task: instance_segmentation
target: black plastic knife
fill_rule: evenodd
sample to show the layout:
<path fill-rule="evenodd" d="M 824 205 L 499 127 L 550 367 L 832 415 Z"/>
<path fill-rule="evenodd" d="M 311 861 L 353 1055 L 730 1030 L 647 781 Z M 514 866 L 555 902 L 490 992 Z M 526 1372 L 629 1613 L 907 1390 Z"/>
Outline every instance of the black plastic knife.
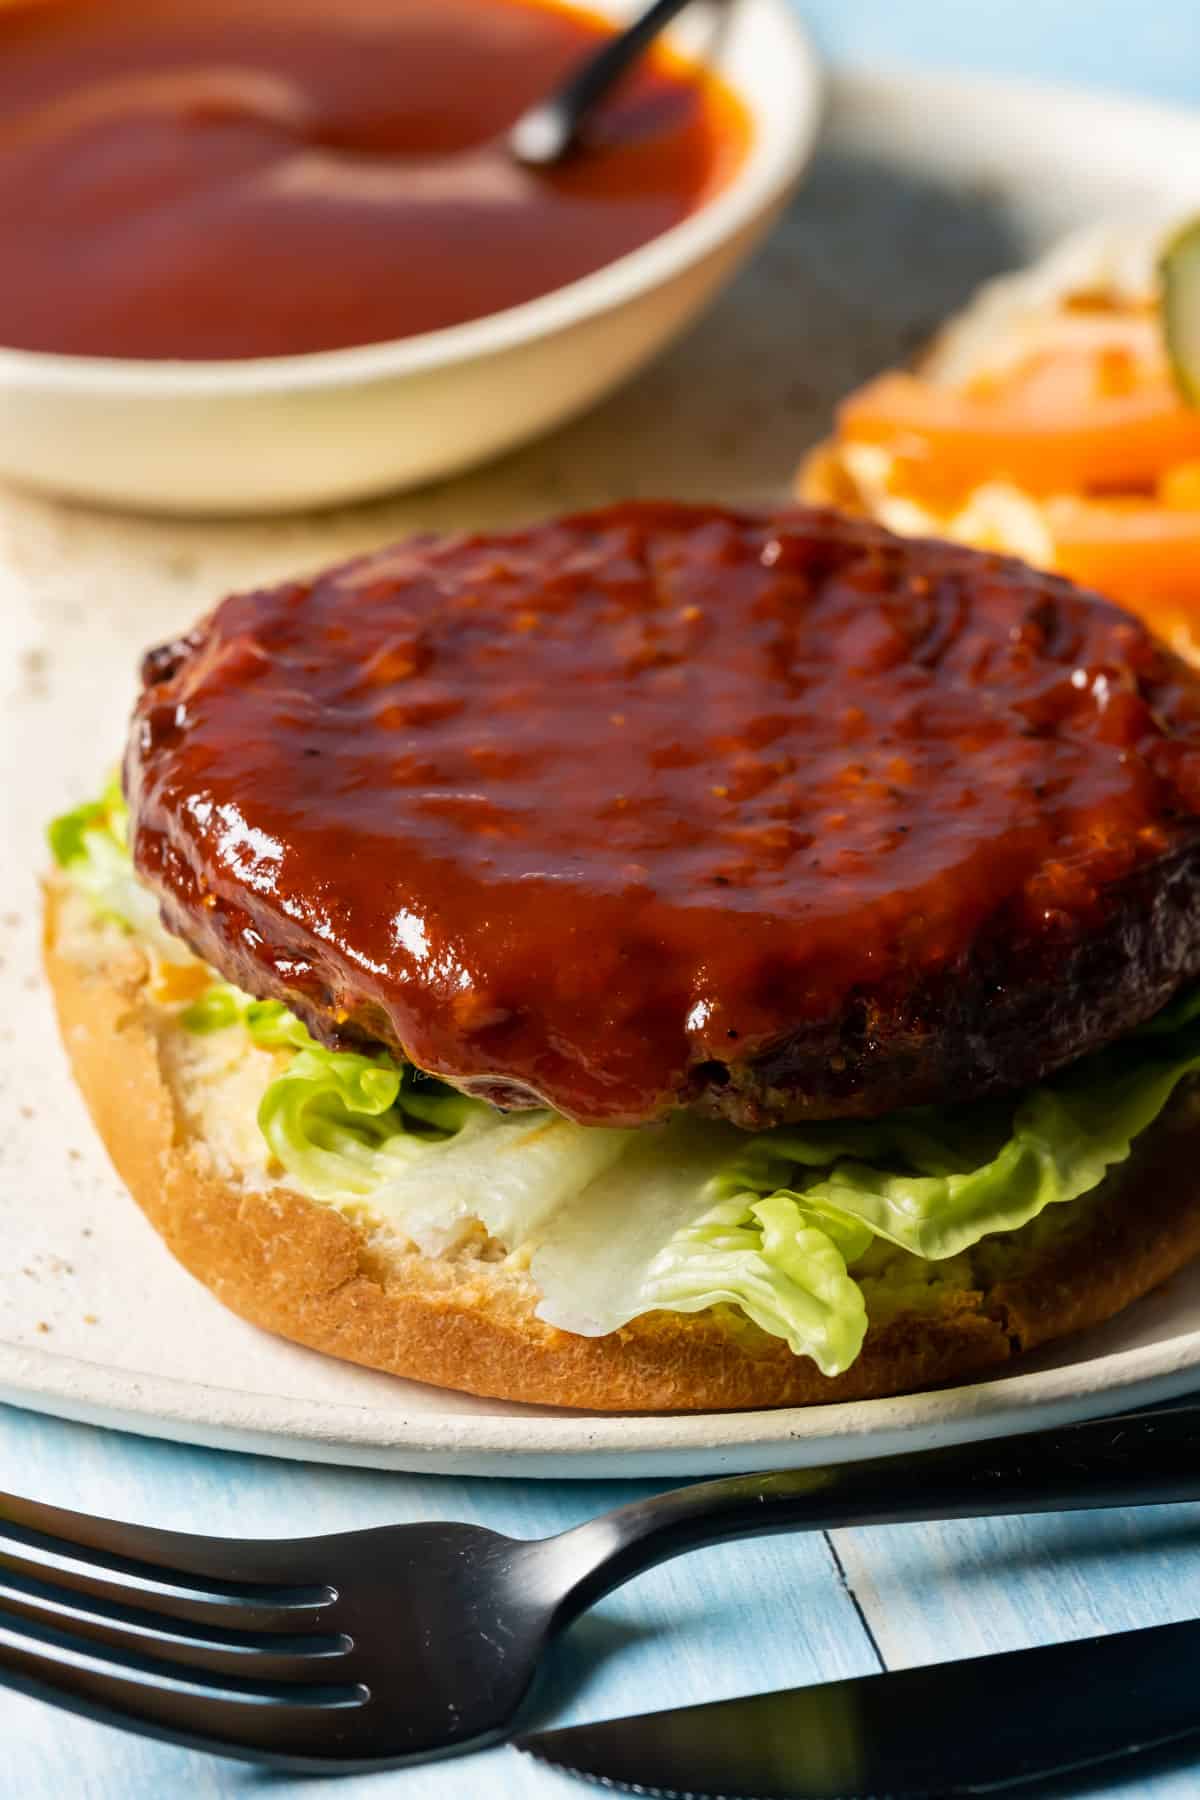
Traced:
<path fill-rule="evenodd" d="M 519 1737 L 515 1746 L 559 1769 L 622 1791 L 699 1800 L 922 1800 L 1032 1787 L 1107 1762 L 1195 1738 L 1200 1757 L 1200 1622 L 1184 1622 L 1074 1642 L 850 1679 Z"/>

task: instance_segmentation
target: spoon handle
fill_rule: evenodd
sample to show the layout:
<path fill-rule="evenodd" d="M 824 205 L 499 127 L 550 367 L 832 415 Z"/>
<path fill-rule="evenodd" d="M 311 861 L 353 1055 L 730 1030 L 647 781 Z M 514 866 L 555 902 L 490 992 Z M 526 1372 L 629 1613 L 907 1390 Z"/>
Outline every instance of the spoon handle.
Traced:
<path fill-rule="evenodd" d="M 997 1516 L 1200 1500 L 1200 1402 L 1192 1400 L 1137 1414 L 1088 1422 L 1049 1432 L 814 1468 L 729 1478 L 673 1490 L 613 1511 L 551 1540 L 563 1554 L 558 1564 L 571 1583 L 555 1623 L 566 1622 L 636 1574 L 688 1550 L 716 1542 L 796 1530 Z"/>
<path fill-rule="evenodd" d="M 578 67 L 557 92 L 532 107 L 519 118 L 508 134 L 509 149 L 517 160 L 530 166 L 549 166 L 567 153 L 588 113 L 637 59 L 649 43 L 689 4 L 691 0 L 654 0 L 647 10 Z"/>

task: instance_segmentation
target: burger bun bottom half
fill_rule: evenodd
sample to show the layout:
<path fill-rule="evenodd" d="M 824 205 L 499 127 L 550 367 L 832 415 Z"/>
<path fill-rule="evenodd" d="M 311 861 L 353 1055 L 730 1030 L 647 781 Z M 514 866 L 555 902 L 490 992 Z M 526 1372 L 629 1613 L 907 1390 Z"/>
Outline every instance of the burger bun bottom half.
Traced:
<path fill-rule="evenodd" d="M 340 1359 L 441 1387 L 526 1403 L 620 1412 L 679 1412 L 795 1406 L 873 1398 L 947 1384 L 1004 1364 L 1026 1350 L 1109 1319 L 1200 1253 L 1200 1086 L 1188 1082 L 1127 1160 L 1089 1195 L 939 1264 L 879 1245 L 879 1256 L 856 1271 L 872 1319 L 863 1351 L 850 1370 L 832 1379 L 730 1308 L 691 1315 L 651 1313 L 606 1336 L 584 1338 L 537 1318 L 538 1289 L 528 1272 L 482 1235 L 441 1258 L 426 1256 L 360 1203 L 341 1208 L 292 1192 L 269 1163 L 253 1124 L 252 1094 L 261 1092 L 261 1069 L 213 1063 L 210 1046 L 178 1023 L 178 1009 L 157 999 L 151 965 L 130 936 L 95 916 L 85 899 L 57 876 L 46 890 L 45 960 L 72 1069 L 116 1170 L 176 1259 L 226 1306 L 257 1326 Z M 270 1055 L 247 1044 L 246 1060 Z"/>

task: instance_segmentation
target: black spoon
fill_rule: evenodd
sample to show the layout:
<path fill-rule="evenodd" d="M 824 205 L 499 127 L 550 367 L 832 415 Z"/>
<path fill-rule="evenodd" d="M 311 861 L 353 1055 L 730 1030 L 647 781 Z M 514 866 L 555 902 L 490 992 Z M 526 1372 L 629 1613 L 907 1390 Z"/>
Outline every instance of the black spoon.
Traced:
<path fill-rule="evenodd" d="M 579 131 L 595 106 L 665 27 L 689 4 L 691 0 L 655 0 L 647 10 L 594 54 L 585 59 L 554 94 L 530 107 L 507 133 L 507 149 L 516 161 L 528 167 L 543 168 L 562 160 L 576 145 Z"/>

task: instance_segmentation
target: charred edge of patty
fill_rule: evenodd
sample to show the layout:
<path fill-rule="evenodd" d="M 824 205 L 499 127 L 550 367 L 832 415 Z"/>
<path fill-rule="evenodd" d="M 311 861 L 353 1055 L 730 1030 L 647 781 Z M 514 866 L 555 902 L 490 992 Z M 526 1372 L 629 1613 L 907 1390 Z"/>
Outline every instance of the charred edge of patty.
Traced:
<path fill-rule="evenodd" d="M 806 1119 L 879 1116 L 911 1106 L 952 1103 L 1025 1088 L 1119 1039 L 1156 1014 L 1185 983 L 1200 975 L 1200 834 L 1197 840 L 1108 890 L 1104 919 L 1091 930 L 1064 940 L 982 936 L 966 955 L 895 999 L 863 993 L 852 996 L 836 1018 L 792 1035 L 752 1061 L 700 1067 L 703 1084 L 690 1100 L 695 1109 L 749 1128 Z"/>
<path fill-rule="evenodd" d="M 804 1028 L 755 1056 L 693 1064 L 682 1087 L 653 1117 L 683 1107 L 751 1131 L 808 1120 L 877 1117 L 919 1105 L 958 1103 L 1025 1088 L 1117 1040 L 1156 1014 L 1183 984 L 1200 976 L 1200 832 L 1195 841 L 1107 891 L 1104 918 L 1091 930 L 1063 940 L 1012 937 L 995 927 L 954 963 L 896 995 L 856 992 L 835 1017 Z M 239 962 L 229 978 L 261 997 L 283 1000 L 320 1043 L 333 1050 L 382 1051 L 410 1061 L 387 1013 L 372 996 L 314 988 L 304 992 L 270 978 L 260 964 Z M 437 1077 L 505 1111 L 543 1107 L 545 1098 L 498 1070 L 491 1075 Z M 218 969 L 227 959 L 228 945 L 196 934 L 191 920 L 164 909 L 164 923 Z"/>

